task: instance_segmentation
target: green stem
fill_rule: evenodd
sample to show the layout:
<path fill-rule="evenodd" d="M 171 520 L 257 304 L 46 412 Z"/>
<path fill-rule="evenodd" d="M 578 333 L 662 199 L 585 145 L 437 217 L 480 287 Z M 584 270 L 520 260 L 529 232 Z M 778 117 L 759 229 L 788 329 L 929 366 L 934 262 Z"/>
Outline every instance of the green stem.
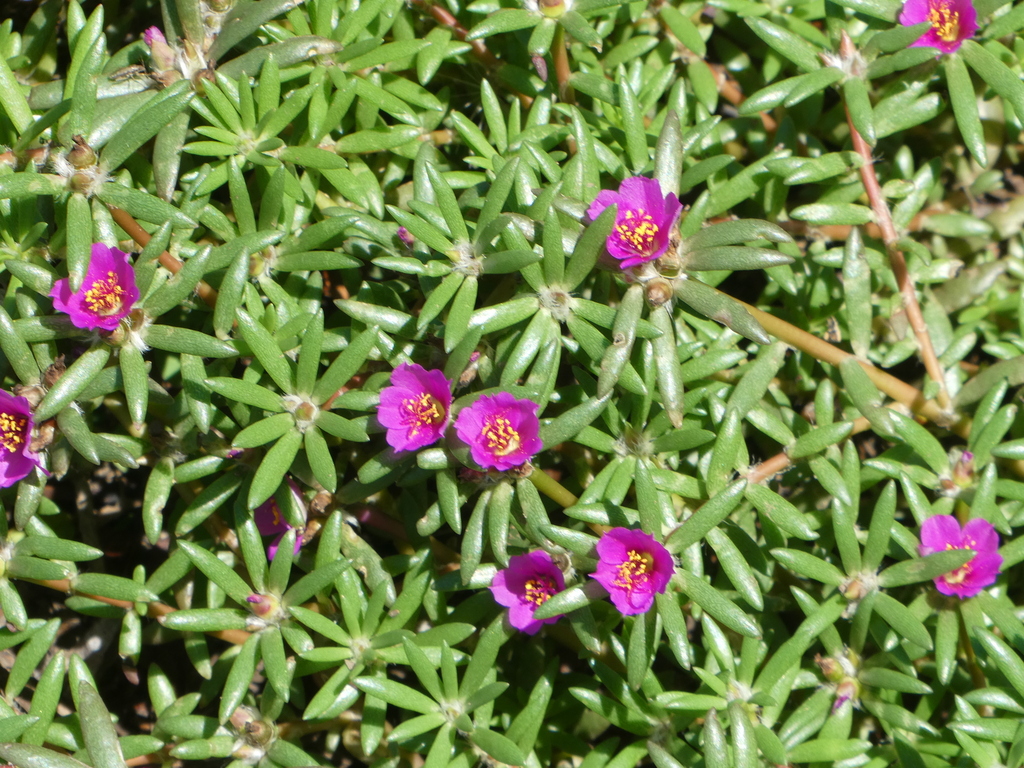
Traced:
<path fill-rule="evenodd" d="M 837 367 L 847 359 L 856 359 L 876 386 L 883 392 L 915 413 L 964 437 L 969 434 L 971 424 L 968 418 L 962 417 L 953 423 L 949 422 L 949 414 L 934 400 L 927 400 L 919 390 L 886 372 L 781 319 L 743 302 L 738 302 L 760 323 L 764 330 L 790 345 L 822 361 Z"/>
<path fill-rule="evenodd" d="M 984 673 L 979 666 L 970 639 L 965 619 L 958 603 L 957 608 L 957 612 L 959 619 L 959 641 L 960 649 L 965 657 L 967 665 L 974 687 L 978 689 L 987 687 L 987 681 Z"/>
<path fill-rule="evenodd" d="M 571 71 L 568 58 L 564 29 L 560 23 L 556 28 L 551 47 L 551 51 L 554 69 L 558 85 L 558 92 L 560 100 L 564 103 L 570 104 L 574 103 L 574 91 L 569 82 Z"/>
<path fill-rule="evenodd" d="M 564 508 L 567 508 L 576 504 L 579 499 L 546 473 L 536 468 L 529 476 L 530 481 L 534 484 L 538 491 L 544 494 Z"/>

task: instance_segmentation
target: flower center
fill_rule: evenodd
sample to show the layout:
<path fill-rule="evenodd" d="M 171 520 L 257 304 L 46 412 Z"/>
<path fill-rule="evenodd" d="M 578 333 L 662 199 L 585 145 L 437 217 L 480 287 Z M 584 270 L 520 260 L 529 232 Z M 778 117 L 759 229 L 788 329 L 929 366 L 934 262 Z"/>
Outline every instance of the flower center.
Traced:
<path fill-rule="evenodd" d="M 653 217 L 643 209 L 626 210 L 621 220 L 617 222 L 614 228 L 614 232 L 622 242 L 639 253 L 648 254 L 654 250 L 655 239 L 660 230 L 659 226 L 655 223 Z"/>
<path fill-rule="evenodd" d="M 444 410 L 440 403 L 426 391 L 417 396 L 402 400 L 402 407 L 405 417 L 405 423 L 411 427 L 409 435 L 415 435 L 425 427 L 439 425 L 444 419 Z"/>
<path fill-rule="evenodd" d="M 95 315 L 106 317 L 116 314 L 122 310 L 125 291 L 118 281 L 115 271 L 109 271 L 104 279 L 96 280 L 84 295 L 84 301 L 88 311 Z"/>
<path fill-rule="evenodd" d="M 483 427 L 482 436 L 487 440 L 487 449 L 497 456 L 505 456 L 511 454 L 520 447 L 521 441 L 519 433 L 513 429 L 509 420 L 504 415 L 488 418 Z"/>
<path fill-rule="evenodd" d="M 276 502 L 272 502 L 270 510 L 273 517 L 272 526 L 278 526 L 282 524 L 282 519 L 279 508 Z"/>
<path fill-rule="evenodd" d="M 960 31 L 959 12 L 951 10 L 948 4 L 943 1 L 931 6 L 927 18 L 939 38 L 945 42 L 953 42 L 957 40 Z"/>
<path fill-rule="evenodd" d="M 631 549 L 628 553 L 627 560 L 618 566 L 618 575 L 613 583 L 617 586 L 629 591 L 647 584 L 654 569 L 654 564 L 652 554 L 645 552 L 641 552 Z"/>
<path fill-rule="evenodd" d="M 971 573 L 971 565 L 972 560 L 960 567 L 944 575 L 943 578 L 948 584 L 960 584 L 964 582 Z M 945 550 L 968 549 L 977 549 L 976 540 L 971 540 L 958 547 L 948 542 Z"/>
<path fill-rule="evenodd" d="M 525 581 L 525 597 L 526 601 L 539 607 L 554 595 L 557 591 L 555 583 L 551 578 L 542 576 Z"/>
<path fill-rule="evenodd" d="M 24 416 L 19 414 L 4 412 L 0 412 L 0 447 L 7 451 L 12 453 L 18 450 L 25 443 L 28 419 Z"/>

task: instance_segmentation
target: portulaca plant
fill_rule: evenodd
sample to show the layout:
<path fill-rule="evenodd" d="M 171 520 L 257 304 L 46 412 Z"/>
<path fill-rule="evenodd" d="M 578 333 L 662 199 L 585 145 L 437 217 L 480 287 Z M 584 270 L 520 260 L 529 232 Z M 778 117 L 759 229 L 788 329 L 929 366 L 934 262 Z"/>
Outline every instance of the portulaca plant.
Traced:
<path fill-rule="evenodd" d="M 1024 422 L 1017 392 L 1024 382 L 1021 132 L 1024 128 L 1024 11 L 1020 0 L 714 0 L 710 3 L 591 0 L 182 0 L 46 1 L 13 5 L 0 31 L 0 642 L 5 657 L 0 707 L 0 760 L 19 768 L 121 768 L 146 765 L 599 768 L 1020 766 L 1024 759 L 1024 591 Z"/>

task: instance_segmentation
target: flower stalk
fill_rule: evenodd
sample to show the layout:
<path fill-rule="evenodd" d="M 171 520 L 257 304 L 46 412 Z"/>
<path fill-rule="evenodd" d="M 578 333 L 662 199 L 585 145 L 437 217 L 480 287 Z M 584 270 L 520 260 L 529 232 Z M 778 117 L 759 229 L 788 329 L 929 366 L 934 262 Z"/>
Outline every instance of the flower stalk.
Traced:
<path fill-rule="evenodd" d="M 529 479 L 538 491 L 554 501 L 565 509 L 578 503 L 578 498 L 569 491 L 556 480 L 545 472 L 541 471 L 534 471 L 529 475 Z"/>
<path fill-rule="evenodd" d="M 560 23 L 556 28 L 551 46 L 551 53 L 558 87 L 559 99 L 565 104 L 575 104 L 574 90 L 569 81 L 572 74 L 568 57 L 564 28 Z"/>
<path fill-rule="evenodd" d="M 911 327 L 917 340 L 922 361 L 929 376 L 939 386 L 936 400 L 941 411 L 950 411 L 951 401 L 945 382 L 944 372 L 935 350 L 917 298 L 914 282 L 909 273 L 904 256 L 898 245 L 899 237 L 874 167 L 871 149 L 854 125 L 848 106 L 843 103 L 854 150 L 864 159 L 859 172 L 876 222 L 881 230 L 882 238 L 894 274 L 903 299 L 903 304 Z M 840 47 L 840 55 L 850 59 L 855 53 L 853 43 L 844 31 Z"/>
<path fill-rule="evenodd" d="M 736 300 L 759 322 L 766 332 L 821 361 L 837 366 L 847 359 L 857 359 L 877 388 L 910 409 L 914 413 L 950 430 L 964 438 L 970 433 L 970 419 L 963 417 L 951 421 L 949 412 L 933 400 L 926 399 L 921 391 L 911 385 L 857 357 L 785 321 L 744 302 Z"/>
<path fill-rule="evenodd" d="M 144 247 L 148 244 L 152 236 L 141 227 L 129 213 L 112 205 L 107 205 L 114 220 L 135 242 Z M 205 281 L 200 280 L 196 287 L 196 292 L 205 303 L 212 308 L 215 307 L 218 294 L 216 290 Z M 177 274 L 184 266 L 182 262 L 167 251 L 163 251 L 158 258 L 159 263 L 173 274 Z"/>

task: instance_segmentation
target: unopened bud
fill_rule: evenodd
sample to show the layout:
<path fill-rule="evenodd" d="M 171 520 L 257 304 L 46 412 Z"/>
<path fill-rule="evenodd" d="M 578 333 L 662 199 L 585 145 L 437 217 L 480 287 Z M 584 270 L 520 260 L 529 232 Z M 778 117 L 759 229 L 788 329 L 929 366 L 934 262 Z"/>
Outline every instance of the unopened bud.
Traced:
<path fill-rule="evenodd" d="M 819 654 L 815 656 L 814 660 L 821 670 L 824 677 L 831 682 L 838 682 L 844 678 L 845 674 L 839 661 L 832 657 L 824 657 Z"/>
<path fill-rule="evenodd" d="M 539 0 L 539 7 L 543 15 L 549 18 L 559 18 L 565 13 L 567 9 L 565 0 Z"/>
<path fill-rule="evenodd" d="M 668 280 L 664 278 L 656 278 L 646 282 L 646 296 L 648 304 L 653 308 L 662 306 L 670 301 L 674 294 L 673 284 Z"/>
<path fill-rule="evenodd" d="M 87 173 L 79 172 L 72 175 L 68 181 L 68 185 L 71 191 L 82 194 L 87 194 L 92 187 L 93 183 L 93 178 Z"/>
<path fill-rule="evenodd" d="M 153 69 L 159 71 L 164 71 L 173 69 L 175 65 L 175 53 L 168 43 L 161 30 L 155 26 L 147 29 L 144 33 L 143 38 L 150 50 Z"/>
<path fill-rule="evenodd" d="M 270 595 L 252 594 L 245 599 L 250 605 L 250 609 L 257 617 L 265 619 L 272 614 L 279 610 L 279 603 L 278 599 Z"/>
<path fill-rule="evenodd" d="M 835 699 L 832 710 L 835 712 L 848 702 L 854 703 L 859 699 L 860 687 L 856 679 L 850 678 L 846 678 L 837 686 Z"/>
<path fill-rule="evenodd" d="M 89 146 L 81 135 L 75 135 L 72 139 L 74 145 L 67 155 L 68 162 L 75 168 L 80 170 L 95 165 L 97 157 L 95 151 Z"/>

